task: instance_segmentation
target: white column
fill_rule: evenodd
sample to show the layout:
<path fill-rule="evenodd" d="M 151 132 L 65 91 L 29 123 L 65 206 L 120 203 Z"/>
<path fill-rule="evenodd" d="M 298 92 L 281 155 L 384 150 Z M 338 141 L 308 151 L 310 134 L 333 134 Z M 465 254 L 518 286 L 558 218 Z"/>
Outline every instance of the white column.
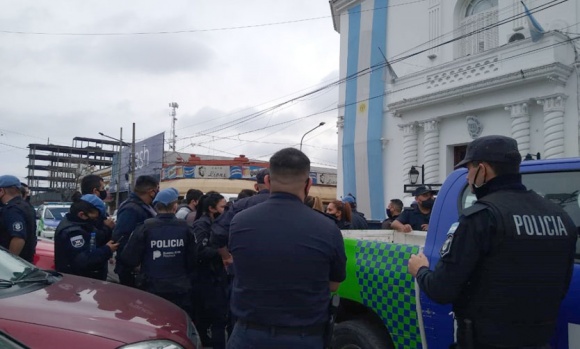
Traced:
<path fill-rule="evenodd" d="M 439 165 L 440 161 L 439 146 L 439 120 L 430 120 L 424 122 L 423 125 L 425 133 L 424 140 L 424 151 L 425 183 L 433 184 L 440 183 L 439 176 Z"/>
<path fill-rule="evenodd" d="M 544 111 L 544 153 L 542 154 L 542 158 L 547 159 L 556 158 L 560 158 L 564 156 L 564 146 L 565 142 L 564 135 L 564 123 L 565 101 L 567 96 L 562 94 L 543 98 L 537 100 L 538 104 L 543 105 Z"/>
<path fill-rule="evenodd" d="M 418 143 L 417 124 L 413 122 L 412 124 L 400 125 L 400 128 L 403 132 L 403 173 L 404 183 L 409 184 L 409 176 L 408 174 L 412 166 L 417 166 L 418 150 Z"/>
<path fill-rule="evenodd" d="M 520 154 L 524 157 L 530 153 L 530 117 L 528 109 L 528 103 L 524 102 L 525 103 L 519 103 L 508 105 L 504 109 L 511 112 L 511 135 L 518 143 L 518 147 Z"/>

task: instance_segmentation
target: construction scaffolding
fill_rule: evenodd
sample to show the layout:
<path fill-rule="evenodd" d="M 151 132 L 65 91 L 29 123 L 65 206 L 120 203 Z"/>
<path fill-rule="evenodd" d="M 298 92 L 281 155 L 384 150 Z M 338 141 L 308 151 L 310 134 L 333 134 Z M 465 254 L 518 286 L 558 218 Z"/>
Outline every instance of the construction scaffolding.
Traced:
<path fill-rule="evenodd" d="M 84 176 L 112 165 L 113 155 L 119 153 L 119 143 L 114 141 L 79 137 L 74 137 L 71 146 L 47 144 L 29 144 L 28 167 L 28 185 L 33 198 L 36 197 L 40 201 L 52 200 L 57 201 L 68 201 L 73 192 L 80 187 L 80 180 Z"/>

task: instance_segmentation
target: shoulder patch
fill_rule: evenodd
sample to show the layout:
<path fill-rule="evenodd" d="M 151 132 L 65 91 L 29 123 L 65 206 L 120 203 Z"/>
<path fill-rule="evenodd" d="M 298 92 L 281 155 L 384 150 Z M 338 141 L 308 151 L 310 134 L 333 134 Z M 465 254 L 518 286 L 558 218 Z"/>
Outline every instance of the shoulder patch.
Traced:
<path fill-rule="evenodd" d="M 451 248 L 454 235 L 455 232 L 459 224 L 460 223 L 456 222 L 452 224 L 447 233 L 447 238 L 440 250 L 440 257 L 443 257 L 448 254 Z"/>
<path fill-rule="evenodd" d="M 12 226 L 13 231 L 18 232 L 22 231 L 24 227 L 22 222 L 18 221 L 16 222 L 14 222 Z"/>
<path fill-rule="evenodd" d="M 461 213 L 462 216 L 469 216 L 486 209 L 490 207 L 489 206 L 480 202 L 476 202 L 471 206 L 463 210 Z"/>
<path fill-rule="evenodd" d="M 85 242 L 85 241 L 82 235 L 78 235 L 70 238 L 71 245 L 75 248 L 80 248 L 84 246 Z"/>

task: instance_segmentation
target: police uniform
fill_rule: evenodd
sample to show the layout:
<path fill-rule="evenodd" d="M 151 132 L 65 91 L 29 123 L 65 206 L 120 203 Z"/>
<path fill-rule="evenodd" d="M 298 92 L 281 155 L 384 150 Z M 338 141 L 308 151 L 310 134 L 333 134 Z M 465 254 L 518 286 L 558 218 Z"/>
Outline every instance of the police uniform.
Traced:
<path fill-rule="evenodd" d="M 102 280 L 106 280 L 108 261 L 112 256 L 112 251 L 107 245 L 101 242 L 97 243 L 96 239 L 96 230 L 94 226 L 91 222 L 83 221 L 76 217 L 72 216 L 69 212 L 60 223 L 55 233 L 55 269 L 60 272 Z M 92 239 L 92 234 L 95 234 L 95 238 Z"/>
<path fill-rule="evenodd" d="M 99 221 L 83 220 L 78 217 L 71 214 L 67 213 L 56 229 L 54 239 L 55 247 L 55 267 L 57 271 L 70 274 L 102 280 L 106 280 L 108 265 L 108 261 L 112 256 L 112 250 L 106 245 L 109 240 L 105 240 L 99 237 L 99 233 L 96 227 Z M 80 200 L 87 202 L 100 212 L 100 217 L 106 215 L 106 209 L 102 200 L 93 194 L 87 194 L 82 196 Z"/>
<path fill-rule="evenodd" d="M 213 222 L 212 226 L 212 230 L 210 238 L 210 243 L 218 248 L 226 247 L 228 244 L 230 224 L 235 215 L 250 207 L 260 204 L 267 200 L 271 194 L 267 188 L 259 191 L 256 195 L 238 200 Z"/>
<path fill-rule="evenodd" d="M 203 215 L 193 223 L 193 231 L 198 242 L 198 246 L 197 253 L 198 263 L 196 275 L 194 283 L 196 312 L 197 317 L 195 322 L 205 346 L 216 348 L 225 348 L 225 331 L 227 323 L 227 318 L 229 309 L 228 304 L 228 276 L 224 267 L 221 257 L 216 248 L 209 243 L 212 223 L 211 219 L 208 215 Z M 208 335 L 209 331 L 211 334 L 211 340 Z"/>
<path fill-rule="evenodd" d="M 191 316 L 193 315 L 191 303 L 191 276 L 195 266 L 196 241 L 191 229 L 186 221 L 177 219 L 173 213 L 160 213 L 154 218 L 148 219 L 133 232 L 120 256 L 120 260 L 131 269 L 140 265 L 140 288 L 164 298 L 181 307 Z M 154 203 L 158 201 L 167 204 L 177 199 L 177 191 L 171 187 L 160 191 L 156 197 Z M 168 191 L 175 191 L 175 195 L 172 194 L 165 198 Z"/>
<path fill-rule="evenodd" d="M 230 251 L 233 255 L 235 275 L 231 303 L 232 311 L 238 320 L 228 344 L 235 348 L 246 348 L 255 343 L 256 348 L 322 347 L 324 327 L 329 317 L 328 309 L 330 298 L 329 281 L 340 282 L 346 278 L 346 259 L 341 232 L 333 221 L 304 204 L 297 196 L 286 193 L 273 193 L 267 201 L 243 211 L 234 217 L 230 230 Z"/>
<path fill-rule="evenodd" d="M 156 213 L 152 207 L 141 200 L 135 193 L 131 193 L 128 199 L 121 204 L 118 210 L 116 224 L 113 233 L 113 239 L 120 242 L 119 248 L 117 252 L 117 256 L 121 254 L 126 244 L 129 237 L 136 227 L 141 224 L 147 219 L 155 217 Z M 124 264 L 122 260 L 116 260 L 115 271 L 119 276 L 120 283 L 124 285 L 134 287 L 135 283 L 134 277 L 132 269 Z"/>
<path fill-rule="evenodd" d="M 24 239 L 25 243 L 19 256 L 27 261 L 32 262 L 34 257 L 36 244 L 37 240 L 36 235 L 36 216 L 33 207 L 19 196 L 17 196 L 8 201 L 5 206 L 1 207 L 0 212 L 0 246 L 9 249 L 12 238 L 19 238 Z M 20 181 L 14 176 L 5 175 L 0 177 L 0 188 L 15 187 L 20 187 Z"/>
<path fill-rule="evenodd" d="M 459 220 L 449 230 L 447 239 L 440 251 L 441 258 L 433 272 L 426 267 L 420 268 L 416 276 L 419 286 L 430 298 L 439 303 L 452 303 L 458 324 L 457 340 L 460 348 L 472 346 L 476 348 L 545 348 L 556 326 L 559 306 L 567 291 L 571 279 L 577 235 L 574 223 L 565 211 L 559 206 L 526 189 L 519 174 L 496 176 L 477 190 L 478 202 L 464 211 Z M 518 161 L 504 155 L 512 153 L 516 159 L 520 157 L 515 140 L 506 137 L 489 136 L 473 141 L 468 148 L 465 160 L 457 166 L 473 161 L 505 162 Z"/>

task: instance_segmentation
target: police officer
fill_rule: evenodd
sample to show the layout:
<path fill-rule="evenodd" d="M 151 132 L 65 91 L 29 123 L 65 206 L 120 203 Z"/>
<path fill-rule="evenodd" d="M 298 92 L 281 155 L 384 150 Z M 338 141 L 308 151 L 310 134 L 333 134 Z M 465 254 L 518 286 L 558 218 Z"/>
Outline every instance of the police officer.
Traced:
<path fill-rule="evenodd" d="M 156 214 L 151 204 L 153 200 L 159 191 L 159 183 L 153 176 L 139 176 L 136 181 L 133 193 L 130 194 L 128 199 L 122 203 L 118 209 L 116 226 L 113 232 L 113 240 L 120 242 L 118 254 L 121 254 L 124 247 L 130 235 L 139 224 L 143 223 L 146 219 L 154 217 Z M 120 283 L 127 286 L 135 287 L 135 278 L 133 269 L 123 264 L 122 260 L 116 260 L 115 272 L 118 274 Z"/>
<path fill-rule="evenodd" d="M 210 240 L 211 245 L 217 247 L 220 254 L 226 266 L 230 266 L 233 261 L 227 247 L 229 236 L 229 230 L 231 222 L 234 216 L 243 210 L 261 203 L 267 200 L 270 195 L 269 187 L 265 182 L 265 177 L 269 174 L 269 170 L 267 168 L 259 170 L 256 176 L 256 183 L 253 185 L 258 194 L 235 201 L 233 205 L 224 212 L 224 214 L 220 215 L 213 224 Z"/>
<path fill-rule="evenodd" d="M 93 194 L 104 201 L 108 195 L 103 178 L 101 176 L 90 174 L 91 175 L 84 176 L 81 181 L 81 195 Z M 99 245 L 106 244 L 112 237 L 113 230 L 115 226 L 115 222 L 105 213 L 105 215 L 101 215 L 95 223 L 95 227 L 97 230 L 97 242 Z"/>
<path fill-rule="evenodd" d="M 368 223 L 363 213 L 357 210 L 357 205 L 355 197 L 350 193 L 342 199 L 342 202 L 349 205 L 351 209 L 351 225 L 349 229 L 368 229 Z"/>
<path fill-rule="evenodd" d="M 14 254 L 28 261 L 32 263 L 37 240 L 36 237 L 36 216 L 34 210 L 31 205 L 22 199 L 20 190 L 21 184 L 17 177 L 9 175 L 0 176 L 0 202 L 3 206 L 0 211 L 0 246 L 4 247 Z"/>
<path fill-rule="evenodd" d="M 193 231 L 198 242 L 198 263 L 196 277 L 194 282 L 197 313 L 196 324 L 201 336 L 204 346 L 219 349 L 225 348 L 225 332 L 227 323 L 228 307 L 228 277 L 221 258 L 216 248 L 209 243 L 212 223 L 223 213 L 226 206 L 226 199 L 220 194 L 214 193 L 200 197 L 200 202 L 193 225 Z"/>
<path fill-rule="evenodd" d="M 412 192 L 418 205 L 414 205 L 410 208 L 406 208 L 391 224 L 391 229 L 406 233 L 416 230 L 428 231 L 429 222 L 433 206 L 435 201 L 434 196 L 437 192 L 426 186 L 419 186 Z"/>
<path fill-rule="evenodd" d="M 303 203 L 312 184 L 310 177 L 310 161 L 303 152 L 293 148 L 286 148 L 275 153 L 270 160 L 270 174 L 265 177 L 265 183 L 270 187 L 272 194 L 265 202 L 238 213 L 231 222 L 229 246 L 234 260 L 233 266 L 235 274 L 231 303 L 232 311 L 238 320 L 227 345 L 229 349 L 248 348 L 288 348 L 319 349 L 323 348 L 325 330 L 329 319 L 330 292 L 335 291 L 346 276 L 346 259 L 341 232 L 333 221 Z"/>
<path fill-rule="evenodd" d="M 118 248 L 118 244 L 111 240 L 104 243 L 97 240 L 97 224 L 106 214 L 106 209 L 103 201 L 95 195 L 87 194 L 74 201 L 70 209 L 58 226 L 55 232 L 55 266 L 57 271 L 102 280 L 106 280 L 109 259 Z"/>
<path fill-rule="evenodd" d="M 142 289 L 166 299 L 177 305 L 193 316 L 191 301 L 192 296 L 191 292 L 192 282 L 191 275 L 195 265 L 195 254 L 196 242 L 192 231 L 185 220 L 177 219 L 175 215 L 178 203 L 178 191 L 172 187 L 159 191 L 154 200 L 153 204 L 158 214 L 155 218 L 148 219 L 133 232 L 119 258 L 124 264 L 132 268 L 140 266 L 140 281 L 137 286 Z"/>
<path fill-rule="evenodd" d="M 521 157 L 515 140 L 504 136 L 487 136 L 476 139 L 468 146 L 465 158 L 456 166 L 468 168 L 467 180 L 478 201 L 463 212 L 458 222 L 452 225 L 440 253 L 441 258 L 433 271 L 429 269 L 429 262 L 424 254 L 412 255 L 408 264 L 409 272 L 415 276 L 420 287 L 430 298 L 439 303 L 452 303 L 458 325 L 457 338 L 459 348 L 550 348 L 548 342 L 555 330 L 559 306 L 566 293 L 570 283 L 577 235 L 575 226 L 568 214 L 559 206 L 528 190 L 522 183 L 519 171 Z"/>

